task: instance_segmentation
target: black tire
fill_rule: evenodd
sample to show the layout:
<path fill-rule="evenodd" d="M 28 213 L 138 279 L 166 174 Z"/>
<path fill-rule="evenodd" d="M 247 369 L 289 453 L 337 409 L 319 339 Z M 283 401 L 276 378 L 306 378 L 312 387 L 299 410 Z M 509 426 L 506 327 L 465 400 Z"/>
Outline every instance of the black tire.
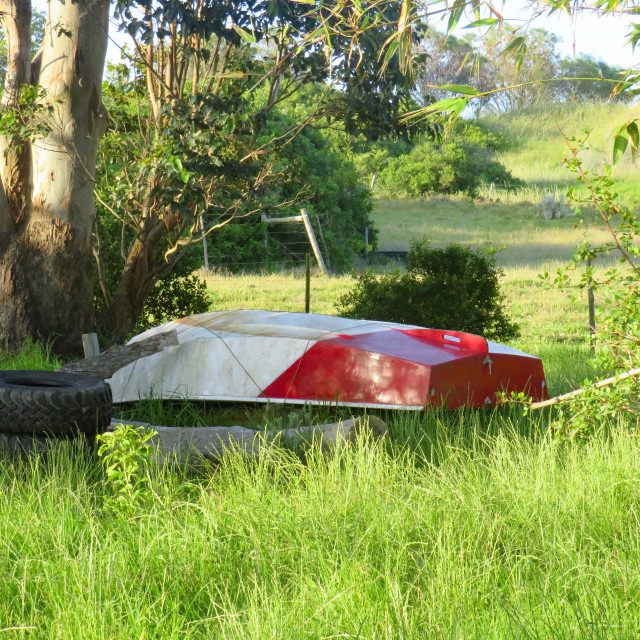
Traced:
<path fill-rule="evenodd" d="M 36 436 L 72 436 L 81 433 L 91 437 L 106 430 L 110 422 L 112 407 L 112 395 L 110 386 L 101 379 L 61 372 L 17 370 L 15 371 L 0 371 L 0 431 L 6 434 Z"/>

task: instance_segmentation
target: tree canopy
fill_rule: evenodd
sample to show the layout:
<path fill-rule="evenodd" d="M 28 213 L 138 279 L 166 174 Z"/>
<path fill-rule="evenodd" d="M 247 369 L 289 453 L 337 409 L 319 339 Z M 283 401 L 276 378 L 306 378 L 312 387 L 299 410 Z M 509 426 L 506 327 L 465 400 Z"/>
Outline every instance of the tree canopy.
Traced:
<path fill-rule="evenodd" d="M 29 0 L 0 0 L 0 21 L 7 46 L 0 138 L 4 163 L 0 169 L 0 331 L 5 346 L 17 346 L 26 338 L 55 340 L 57 350 L 70 353 L 80 347 L 80 334 L 95 328 L 93 274 L 97 271 L 103 303 L 100 319 L 105 335 L 118 342 L 128 336 L 156 282 L 179 263 L 184 248 L 201 236 L 203 219 L 209 233 L 269 207 L 292 206 L 311 197 L 283 151 L 302 141 L 301 133 L 314 124 L 339 120 L 348 131 L 378 141 L 389 133 L 402 138 L 407 125 L 397 116 L 413 106 L 411 74 L 423 28 L 440 11 L 448 11 L 450 32 L 466 14 L 476 28 L 490 32 L 484 42 L 494 43 L 515 74 L 528 72 L 526 54 L 552 46 L 545 35 L 505 29 L 500 11 L 489 2 L 455 0 L 451 6 L 429 1 L 423 6 L 411 0 L 243 0 L 110 0 L 50 1 L 42 45 L 34 57 L 32 47 L 38 31 Z M 495 74 L 483 89 L 470 74 L 445 103 L 426 105 L 423 116 L 449 110 L 459 113 L 472 99 L 489 104 L 505 93 L 504 79 Z M 125 61 L 108 83 L 103 101 L 102 84 L 110 9 L 130 42 Z M 107 276 L 104 230 L 96 221 L 94 196 L 101 210 L 113 216 L 120 235 L 108 238 L 122 260 L 117 277 Z M 573 12 L 584 5 L 567 0 L 530 3 L 533 10 Z M 308 86 L 316 87 L 310 109 L 287 113 L 286 107 Z M 635 11 L 637 3 L 605 0 L 588 5 L 600 12 Z M 287 199 L 277 204 L 269 196 L 276 183 Z M 633 73 L 617 89 L 633 94 Z M 98 145 L 108 129 L 109 138 L 98 164 Z M 637 139 L 637 127 L 624 129 L 629 141 Z M 634 27 L 630 42 L 640 40 L 640 27 Z M 269 126 L 277 119 L 286 129 Z M 506 61 L 499 70 L 510 75 Z M 111 119 L 104 106 L 111 100 Z"/>

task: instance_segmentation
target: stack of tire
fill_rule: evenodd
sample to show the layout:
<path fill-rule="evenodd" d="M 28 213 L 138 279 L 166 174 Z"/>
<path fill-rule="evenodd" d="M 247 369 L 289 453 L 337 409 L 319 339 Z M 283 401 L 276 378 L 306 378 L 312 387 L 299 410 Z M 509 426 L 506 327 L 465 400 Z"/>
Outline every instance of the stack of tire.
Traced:
<path fill-rule="evenodd" d="M 0 450 L 7 450 L 11 452 L 37 450 L 53 439 L 67 439 L 81 437 L 92 447 L 96 435 L 105 432 L 110 423 L 112 408 L 112 394 L 109 384 L 97 378 L 57 371 L 6 370 L 0 372 Z"/>

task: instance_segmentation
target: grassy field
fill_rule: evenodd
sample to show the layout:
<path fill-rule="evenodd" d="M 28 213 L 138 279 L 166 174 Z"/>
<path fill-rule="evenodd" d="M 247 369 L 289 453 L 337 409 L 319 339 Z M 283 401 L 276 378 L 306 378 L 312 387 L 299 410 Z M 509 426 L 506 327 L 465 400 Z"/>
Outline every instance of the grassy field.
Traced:
<path fill-rule="evenodd" d="M 518 406 L 485 410 L 380 413 L 389 426 L 389 439 L 381 444 L 366 440 L 328 453 L 311 446 L 301 456 L 276 447 L 256 463 L 231 453 L 218 465 L 147 467 L 149 484 L 133 513 L 109 507 L 114 492 L 97 460 L 75 443 L 58 443 L 48 453 L 24 459 L 0 459 L 0 638 L 35 640 L 211 640 L 465 639 L 476 640 L 636 640 L 640 635 L 640 441 L 609 423 L 587 444 L 561 442 L 554 437 L 548 412 L 525 415 Z M 588 348 L 586 296 L 581 292 L 546 289 L 537 274 L 561 267 L 582 237 L 570 219 L 547 222 L 535 216 L 535 198 L 549 186 L 550 161 L 528 171 L 537 179 L 527 195 L 501 193 L 497 202 L 444 199 L 413 202 L 377 201 L 375 216 L 383 248 L 408 248 L 409 239 L 428 234 L 438 246 L 452 241 L 497 249 L 506 304 L 523 329 L 514 346 L 543 357 L 551 394 L 560 393 L 599 373 Z M 297 417 L 269 408 L 204 409 L 187 403 L 164 405 L 156 400 L 120 414 L 124 418 L 145 418 L 156 424 L 238 424 L 272 428 L 350 415 L 348 411 L 305 411 Z M 303 311 L 305 282 L 302 272 L 273 275 L 207 276 L 213 309 L 259 308 Z M 313 275 L 311 311 L 334 314 L 336 299 L 353 285 L 353 276 L 327 277 Z M 55 368 L 59 365 L 39 345 L 29 345 L 20 354 L 0 354 L 1 368 Z M 520 154 L 539 152 L 524 139 Z"/>
<path fill-rule="evenodd" d="M 498 264 L 505 267 L 524 267 L 542 270 L 550 263 L 566 262 L 571 257 L 574 247 L 584 241 L 584 228 L 577 226 L 578 219 L 574 217 L 546 221 L 538 213 L 536 205 L 525 201 L 516 204 L 476 202 L 461 198 L 434 198 L 418 200 L 376 200 L 373 217 L 380 234 L 380 249 L 406 250 L 413 238 L 429 237 L 435 246 L 442 246 L 448 243 L 456 243 L 497 250 L 496 257 Z M 599 227 L 596 220 L 591 215 L 587 220 L 589 224 L 588 239 L 595 243 L 608 240 L 606 232 Z"/>
<path fill-rule="evenodd" d="M 637 108 L 633 106 L 603 103 L 582 105 L 563 105 L 535 107 L 516 113 L 497 115 L 483 118 L 481 122 L 488 127 L 505 135 L 511 141 L 511 148 L 500 153 L 498 158 L 511 172 L 514 176 L 524 181 L 530 189 L 548 193 L 558 186 L 561 193 L 576 182 L 573 175 L 564 168 L 563 160 L 568 150 L 562 140 L 561 131 L 568 138 L 585 136 L 585 132 L 589 131 L 585 150 L 580 154 L 584 168 L 590 171 L 601 171 L 605 165 L 611 164 L 611 145 L 613 132 L 625 122 L 637 117 Z M 622 201 L 630 206 L 640 199 L 640 185 L 637 179 L 638 167 L 628 153 L 615 169 L 614 174 Z"/>
<path fill-rule="evenodd" d="M 45 456 L 0 460 L 0 635 L 32 640 L 227 639 L 272 640 L 359 638 L 582 639 L 636 639 L 640 631 L 640 530 L 638 519 L 640 460 L 638 440 L 606 429 L 587 445 L 564 445 L 554 439 L 546 412 L 526 418 L 518 406 L 487 411 L 383 413 L 391 432 L 387 444 L 363 441 L 331 453 L 308 449 L 302 458 L 277 448 L 255 464 L 231 454 L 218 466 L 148 467 L 149 487 L 133 515 L 107 507 L 114 493 L 97 461 L 72 444 L 62 442 Z M 526 328 L 520 345 L 544 353 L 553 393 L 582 378 L 589 366 L 580 304 L 539 289 L 533 268 L 513 267 L 505 271 L 504 286 L 511 308 Z M 216 308 L 259 307 L 299 310 L 305 283 L 299 275 L 210 278 Z M 312 310 L 330 312 L 338 294 L 350 286 L 350 278 L 314 279 Z M 213 420 L 187 405 L 170 408 L 151 403 L 142 417 L 178 424 Z M 5 355 L 1 366 L 56 366 L 34 345 L 13 360 Z M 287 416 L 264 412 L 262 425 L 274 428 L 291 421 Z M 219 424 L 250 419 L 246 408 L 220 416 Z"/>
<path fill-rule="evenodd" d="M 640 458 L 637 440 L 620 434 L 600 435 L 588 445 L 561 446 L 549 435 L 544 414 L 532 422 L 515 410 L 388 415 L 392 441 L 385 447 L 365 440 L 330 454 L 311 448 L 303 459 L 276 448 L 255 464 L 230 454 L 220 466 L 186 469 L 150 467 L 145 501 L 129 516 L 106 507 L 112 493 L 98 464 L 76 447 L 63 443 L 46 455 L 21 462 L 4 458 L 0 465 L 0 632 L 7 638 L 75 640 L 186 639 L 287 639 L 384 638 L 557 639 L 632 640 L 640 633 L 640 526 L 638 509 Z"/>

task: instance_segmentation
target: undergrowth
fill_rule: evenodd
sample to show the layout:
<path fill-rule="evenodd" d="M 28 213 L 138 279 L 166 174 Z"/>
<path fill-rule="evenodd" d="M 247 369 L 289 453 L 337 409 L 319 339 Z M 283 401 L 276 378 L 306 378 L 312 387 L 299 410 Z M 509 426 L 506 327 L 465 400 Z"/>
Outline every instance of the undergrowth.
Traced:
<path fill-rule="evenodd" d="M 46 455 L 23 460 L 3 460 L 0 466 L 0 627 L 9 637 L 74 639 L 185 638 L 478 638 L 632 639 L 640 632 L 640 525 L 638 514 L 640 459 L 637 440 L 617 434 L 602 435 L 581 446 L 566 445 L 549 436 L 543 416 L 534 434 L 514 412 L 474 412 L 446 414 L 397 414 L 387 417 L 396 436 L 422 433 L 431 447 L 384 446 L 366 439 L 328 454 L 312 447 L 303 460 L 281 448 L 269 448 L 258 462 L 230 453 L 215 470 L 149 466 L 148 501 L 132 516 L 109 507 L 112 494 L 99 465 L 68 443 L 61 443 Z"/>

